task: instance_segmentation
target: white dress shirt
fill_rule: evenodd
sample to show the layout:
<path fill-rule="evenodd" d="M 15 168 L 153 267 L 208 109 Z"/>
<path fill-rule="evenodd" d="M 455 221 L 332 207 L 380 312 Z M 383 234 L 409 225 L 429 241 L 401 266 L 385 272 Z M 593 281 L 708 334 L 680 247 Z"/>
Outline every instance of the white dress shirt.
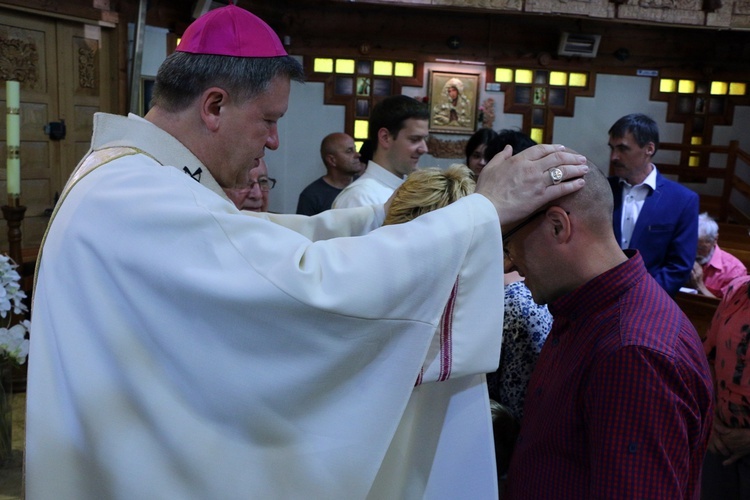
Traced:
<path fill-rule="evenodd" d="M 332 208 L 350 208 L 371 205 L 381 205 L 385 203 L 393 193 L 404 181 L 404 179 L 395 175 L 378 164 L 370 160 L 368 166 L 364 174 L 345 188 L 336 198 L 332 204 Z"/>
<path fill-rule="evenodd" d="M 652 165 L 652 170 L 646 178 L 639 184 L 633 186 L 623 179 L 619 179 L 623 187 L 622 200 L 621 239 L 620 244 L 622 249 L 630 248 L 633 231 L 637 221 L 638 217 L 647 197 L 656 187 L 657 168 Z"/>

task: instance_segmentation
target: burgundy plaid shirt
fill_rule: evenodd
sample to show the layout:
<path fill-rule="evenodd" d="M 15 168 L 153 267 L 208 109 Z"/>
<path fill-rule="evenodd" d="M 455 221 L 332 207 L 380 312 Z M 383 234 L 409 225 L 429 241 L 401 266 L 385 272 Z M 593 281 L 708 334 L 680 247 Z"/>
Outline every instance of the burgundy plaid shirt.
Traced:
<path fill-rule="evenodd" d="M 544 346 L 527 390 L 523 424 L 510 467 L 504 500 L 553 498 L 557 499 L 616 498 L 639 499 L 691 499 L 699 497 L 701 467 L 711 427 L 712 409 L 712 381 L 701 341 L 692 325 L 661 287 L 648 275 L 639 254 L 630 251 L 628 261 L 599 276 L 551 304 L 549 308 L 554 317 L 553 327 Z"/>

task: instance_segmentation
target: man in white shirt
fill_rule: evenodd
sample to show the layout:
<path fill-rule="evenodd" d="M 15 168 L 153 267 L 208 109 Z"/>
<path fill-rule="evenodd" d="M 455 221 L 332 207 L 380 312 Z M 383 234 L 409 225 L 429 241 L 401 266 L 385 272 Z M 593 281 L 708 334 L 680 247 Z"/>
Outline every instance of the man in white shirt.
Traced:
<path fill-rule="evenodd" d="M 34 293 L 27 396 L 26 455 L 26 498 L 63 500 L 165 498 L 394 498 L 379 487 L 402 475 L 386 458 L 416 384 L 461 383 L 459 377 L 491 371 L 499 360 L 501 307 L 486 308 L 484 299 L 502 295 L 502 227 L 510 227 L 542 205 L 582 187 L 586 159 L 554 145 L 539 146 L 512 157 L 507 150 L 485 167 L 475 194 L 400 226 L 382 227 L 383 205 L 328 211 L 313 217 L 241 212 L 223 190 L 242 188 L 268 149 L 279 148 L 277 122 L 286 112 L 292 82 L 304 74 L 266 22 L 232 4 L 210 11 L 188 27 L 177 49 L 158 70 L 151 108 L 145 117 L 95 114 L 91 148 L 66 184 L 42 244 Z M 397 497 L 425 497 L 428 477 L 446 472 L 432 467 L 431 452 L 416 433 L 405 450 L 425 467 L 412 473 Z M 443 428 L 419 429 L 443 440 L 472 431 L 445 422 Z M 497 497 L 493 469 L 482 459 L 486 487 Z M 449 342 L 436 358 L 430 348 L 435 334 Z M 468 475 L 454 469 L 456 481 Z"/>
<path fill-rule="evenodd" d="M 383 204 L 401 184 L 407 175 L 415 170 L 420 157 L 428 151 L 427 144 L 429 111 L 426 105 L 408 96 L 399 95 L 386 98 L 375 106 L 369 120 L 369 137 L 375 139 L 375 150 L 364 174 L 344 189 L 334 200 L 333 208 L 347 208 Z"/>

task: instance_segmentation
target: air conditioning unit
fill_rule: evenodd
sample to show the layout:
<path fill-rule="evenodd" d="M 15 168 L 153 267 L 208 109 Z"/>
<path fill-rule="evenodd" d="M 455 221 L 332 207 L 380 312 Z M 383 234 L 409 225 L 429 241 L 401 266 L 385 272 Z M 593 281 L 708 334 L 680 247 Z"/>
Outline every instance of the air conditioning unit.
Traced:
<path fill-rule="evenodd" d="M 601 37 L 601 35 L 563 33 L 561 37 L 558 49 L 558 55 L 571 56 L 587 57 L 591 58 L 596 57 Z"/>

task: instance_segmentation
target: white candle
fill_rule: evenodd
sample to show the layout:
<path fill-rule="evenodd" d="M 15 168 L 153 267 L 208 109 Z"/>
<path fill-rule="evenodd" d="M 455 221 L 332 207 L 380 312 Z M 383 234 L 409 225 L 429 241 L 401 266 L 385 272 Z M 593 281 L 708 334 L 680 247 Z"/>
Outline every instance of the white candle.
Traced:
<path fill-rule="evenodd" d="M 6 140 L 7 154 L 7 164 L 6 173 L 7 191 L 9 195 L 20 195 L 20 84 L 16 81 L 6 81 L 6 104 L 7 108 L 6 125 L 7 136 Z"/>

